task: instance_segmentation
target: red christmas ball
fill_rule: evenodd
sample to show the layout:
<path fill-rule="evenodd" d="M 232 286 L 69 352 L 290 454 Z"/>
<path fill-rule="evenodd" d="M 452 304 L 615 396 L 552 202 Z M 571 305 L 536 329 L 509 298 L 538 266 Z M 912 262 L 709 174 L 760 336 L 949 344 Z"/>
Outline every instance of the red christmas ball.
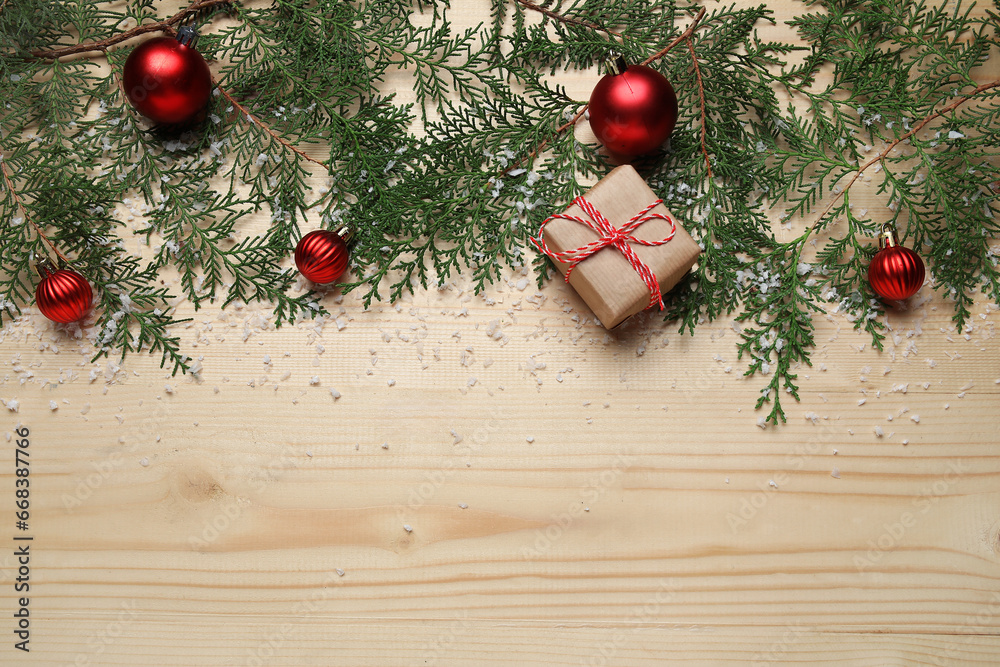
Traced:
<path fill-rule="evenodd" d="M 54 322 L 67 323 L 78 321 L 88 312 L 92 304 L 93 292 L 90 284 L 82 275 L 73 270 L 63 269 L 52 271 L 42 268 L 43 272 L 47 274 L 37 285 L 35 295 L 37 305 L 44 316 Z"/>
<path fill-rule="evenodd" d="M 171 37 L 159 37 L 147 41 L 136 47 L 129 56 L 124 66 L 123 81 L 125 94 L 134 107 L 142 114 L 155 122 L 165 124 L 178 124 L 192 120 L 206 105 L 210 96 L 212 85 L 211 73 L 205 60 L 197 50 Z"/>
<path fill-rule="evenodd" d="M 918 254 L 907 247 L 896 245 L 888 245 L 879 250 L 869 265 L 868 280 L 873 290 L 884 299 L 900 300 L 907 299 L 918 291 L 924 282 L 925 272 L 924 263 Z"/>
<path fill-rule="evenodd" d="M 315 283 L 322 284 L 331 283 L 337 280 L 346 270 L 349 258 L 349 253 L 347 244 L 341 235 L 327 230 L 315 230 L 302 237 L 295 249 L 294 257 L 296 265 L 303 276 Z"/>
<path fill-rule="evenodd" d="M 591 95 L 589 109 L 591 126 L 596 136 L 612 155 L 626 160 L 655 151 L 667 140 L 676 122 L 678 108 L 676 96 L 672 86 L 662 74 L 646 66 L 634 65 L 623 68 L 619 65 L 619 74 L 607 75 L 597 84 Z"/>

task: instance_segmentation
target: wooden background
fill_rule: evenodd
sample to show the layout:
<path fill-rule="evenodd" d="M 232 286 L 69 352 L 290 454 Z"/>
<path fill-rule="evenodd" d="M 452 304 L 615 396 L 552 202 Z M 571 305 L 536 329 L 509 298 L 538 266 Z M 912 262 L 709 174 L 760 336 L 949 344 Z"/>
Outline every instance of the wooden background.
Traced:
<path fill-rule="evenodd" d="M 123 366 L 89 363 L 84 344 L 32 314 L 1 332 L 0 391 L 6 448 L 0 473 L 2 610 L 0 660 L 2 664 L 106 665 L 596 665 L 711 664 L 988 665 L 1000 663 L 1000 348 L 996 345 L 997 308 L 981 302 L 966 333 L 953 330 L 950 304 L 925 286 L 908 311 L 888 313 L 893 335 L 879 354 L 839 314 L 820 319 L 813 369 L 802 368 L 802 403 L 787 399 L 788 425 L 761 429 L 752 406 L 763 382 L 743 379 L 731 321 L 706 324 L 691 338 L 655 317 L 641 317 L 613 335 L 602 330 L 567 286 L 555 281 L 537 294 L 531 277 L 517 273 L 478 297 L 465 280 L 364 311 L 354 297 L 328 297 L 335 319 L 275 331 L 255 308 L 201 311 L 181 334 L 204 368 L 198 376 L 169 377 L 151 357 L 133 357 Z M 31 653 L 14 651 L 14 428 L 20 424 L 31 430 Z M 479 22 L 486 2 L 455 2 L 455 24 Z M 597 74 L 581 73 L 561 80 L 578 99 L 586 99 Z M 884 209 L 871 181 L 851 193 L 857 204 Z M 799 2 L 770 2 L 780 20 L 806 10 Z M 403 77 L 390 83 L 405 98 L 410 89 Z"/>

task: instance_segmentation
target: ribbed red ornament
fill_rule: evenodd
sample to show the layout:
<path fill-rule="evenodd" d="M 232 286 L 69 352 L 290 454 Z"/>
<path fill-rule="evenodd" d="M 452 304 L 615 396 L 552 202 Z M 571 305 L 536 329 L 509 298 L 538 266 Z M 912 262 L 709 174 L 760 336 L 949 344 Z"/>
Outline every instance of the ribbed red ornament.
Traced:
<path fill-rule="evenodd" d="M 899 300 L 907 299 L 918 291 L 924 283 L 925 269 L 923 261 L 915 251 L 899 245 L 893 228 L 888 224 L 884 225 L 880 241 L 880 249 L 870 263 L 868 271 L 868 280 L 873 290 L 884 299 Z"/>
<path fill-rule="evenodd" d="M 68 323 L 77 321 L 84 317 L 92 305 L 93 293 L 91 285 L 81 274 L 69 269 L 50 271 L 42 267 L 43 272 L 47 274 L 37 285 L 35 295 L 36 303 L 44 316 L 54 322 L 61 323 Z"/>
<path fill-rule="evenodd" d="M 650 153 L 659 148 L 669 137 L 676 122 L 678 108 L 676 96 L 672 86 L 663 75 L 651 68 L 640 65 L 625 66 L 624 60 L 618 63 L 619 73 L 606 75 L 593 90 L 589 104 L 590 124 L 596 136 L 613 156 L 626 160 Z"/>
<path fill-rule="evenodd" d="M 126 61 L 123 74 L 123 86 L 127 98 L 140 113 L 158 123 L 167 124 L 177 124 L 191 121 L 206 105 L 210 96 L 212 85 L 211 72 L 203 57 L 196 49 L 170 37 L 160 37 L 146 41 L 135 48 Z"/>
<path fill-rule="evenodd" d="M 331 283 L 337 280 L 346 270 L 349 258 L 349 252 L 347 244 L 341 235 L 327 230 L 316 230 L 303 236 L 296 247 L 294 256 L 296 265 L 303 276 L 315 283 L 322 284 Z"/>

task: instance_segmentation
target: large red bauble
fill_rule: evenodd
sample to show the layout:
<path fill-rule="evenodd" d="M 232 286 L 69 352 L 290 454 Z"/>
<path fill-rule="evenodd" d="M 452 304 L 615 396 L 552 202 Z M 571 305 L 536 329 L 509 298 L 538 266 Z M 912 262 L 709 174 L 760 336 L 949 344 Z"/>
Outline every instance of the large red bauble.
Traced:
<path fill-rule="evenodd" d="M 641 65 L 627 66 L 624 72 L 605 76 L 593 90 L 589 103 L 590 123 L 596 136 L 614 157 L 629 159 L 655 151 L 667 140 L 676 122 L 678 107 L 675 93 L 671 85 L 664 76 L 655 70 Z"/>
<path fill-rule="evenodd" d="M 169 37 L 161 37 L 146 41 L 134 49 L 126 61 L 123 74 L 124 91 L 129 100 L 140 113 L 157 123 L 166 124 L 179 124 L 192 120 L 206 105 L 210 97 L 212 82 L 210 69 L 201 54 L 195 49 Z"/>
<path fill-rule="evenodd" d="M 346 270 L 349 258 L 349 250 L 346 242 L 339 234 L 325 230 L 316 230 L 303 236 L 296 247 L 294 257 L 296 265 L 303 276 L 315 283 L 322 284 L 331 283 L 337 280 Z"/>
<path fill-rule="evenodd" d="M 924 263 L 918 254 L 907 247 L 895 245 L 882 248 L 871 261 L 868 271 L 868 279 L 871 286 L 878 295 L 885 299 L 900 300 L 907 299 L 918 291 L 923 284 L 925 275 Z"/>
<path fill-rule="evenodd" d="M 44 316 L 54 322 L 67 323 L 78 321 L 88 312 L 92 304 L 93 294 L 91 285 L 81 274 L 69 269 L 50 271 L 42 269 L 47 274 L 37 285 L 35 295 L 37 305 Z"/>

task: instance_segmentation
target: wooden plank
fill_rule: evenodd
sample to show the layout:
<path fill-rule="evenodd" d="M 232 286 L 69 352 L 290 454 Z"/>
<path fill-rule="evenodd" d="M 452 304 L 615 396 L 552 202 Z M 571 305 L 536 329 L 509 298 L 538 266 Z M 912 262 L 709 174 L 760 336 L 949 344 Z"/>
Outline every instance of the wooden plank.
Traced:
<path fill-rule="evenodd" d="M 821 633 L 803 624 L 748 633 L 726 628 L 711 628 L 694 625 L 660 626 L 639 623 L 606 625 L 532 622 L 487 623 L 461 616 L 451 619 L 415 621 L 380 619 L 374 622 L 348 622 L 324 617 L 321 612 L 288 614 L 257 621 L 239 616 L 136 616 L 143 620 L 132 620 L 130 601 L 122 601 L 119 611 L 88 619 L 65 619 L 58 634 L 39 636 L 50 647 L 52 664 L 85 665 L 239 665 L 351 665 L 355 666 L 505 664 L 550 666 L 627 664 L 640 666 L 665 664 L 716 665 L 840 664 L 876 667 L 888 665 L 993 665 L 999 647 L 996 636 L 970 635 Z"/>
<path fill-rule="evenodd" d="M 31 664 L 268 665 L 596 664 L 996 664 L 1000 659 L 1000 425 L 1000 363 L 996 306 L 978 302 L 970 331 L 955 333 L 948 303 L 935 296 L 887 317 L 895 335 L 881 354 L 836 313 L 819 319 L 813 368 L 801 367 L 802 403 L 786 398 L 787 426 L 760 428 L 753 406 L 763 382 L 742 377 L 732 320 L 704 324 L 692 338 L 648 315 L 609 335 L 564 284 L 553 281 L 536 293 L 532 276 L 515 273 L 477 297 L 465 279 L 364 311 L 353 294 L 331 305 L 339 321 L 273 330 L 256 310 L 201 311 L 181 334 L 186 348 L 205 358 L 199 377 L 169 377 L 149 358 L 131 358 L 125 366 L 89 363 L 90 349 L 32 316 L 1 333 L 0 398 L 19 402 L 5 413 L 0 432 L 31 428 Z M 7 525 L 0 564 L 7 634 L 14 627 L 15 527 Z M 456 25 L 473 24 L 486 4 L 477 0 L 455 7 Z M 585 98 L 594 77 L 583 72 L 565 77 L 571 93 Z M 13 442 L 8 441 L 0 488 L 13 490 Z M 0 646 L 0 663 L 23 664 L 9 636 Z M 872 182 L 853 195 L 858 205 L 879 206 Z M 779 17 L 803 10 L 800 4 L 774 3 Z"/>

